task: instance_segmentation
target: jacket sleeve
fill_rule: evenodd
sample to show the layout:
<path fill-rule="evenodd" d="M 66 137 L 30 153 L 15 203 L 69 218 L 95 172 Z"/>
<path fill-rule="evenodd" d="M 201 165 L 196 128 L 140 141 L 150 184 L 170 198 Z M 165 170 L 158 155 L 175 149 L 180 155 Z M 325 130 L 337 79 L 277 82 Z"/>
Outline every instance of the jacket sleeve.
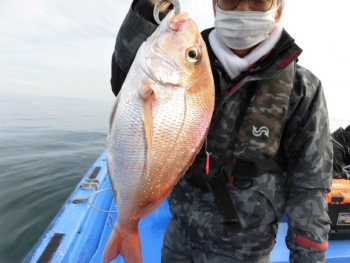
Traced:
<path fill-rule="evenodd" d="M 286 239 L 287 246 L 290 250 L 290 262 L 294 263 L 313 262 L 325 262 L 325 251 L 328 246 L 328 233 L 330 229 L 330 221 L 327 210 L 328 206 L 325 194 L 331 190 L 333 151 L 326 102 L 321 83 L 314 75 L 304 68 L 297 66 L 297 70 L 294 91 L 296 95 L 291 103 L 289 115 L 291 116 L 287 124 L 287 138 L 285 147 L 288 159 L 288 172 L 287 189 L 285 209 L 289 219 L 288 224 L 288 233 Z"/>
<path fill-rule="evenodd" d="M 333 178 L 338 179 L 342 179 L 342 168 L 344 156 L 344 151 L 337 143 L 333 141 L 333 150 L 334 154 L 333 161 Z"/>
<path fill-rule="evenodd" d="M 154 5 L 148 0 L 134 0 L 119 30 L 116 41 L 114 52 L 112 56 L 111 77 L 111 88 L 116 97 L 121 88 L 132 63 L 138 50 L 141 45 L 155 30 L 158 26 L 153 17 L 153 11 Z M 164 18 L 167 12 L 160 13 L 160 19 Z"/>

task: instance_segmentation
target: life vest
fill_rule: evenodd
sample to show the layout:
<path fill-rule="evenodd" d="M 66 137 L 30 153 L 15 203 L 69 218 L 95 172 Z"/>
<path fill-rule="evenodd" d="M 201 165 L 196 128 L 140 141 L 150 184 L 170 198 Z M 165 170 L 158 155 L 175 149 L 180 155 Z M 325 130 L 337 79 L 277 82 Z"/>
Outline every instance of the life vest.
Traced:
<path fill-rule="evenodd" d="M 259 83 L 250 101 L 249 106 L 245 114 L 235 143 L 234 156 L 240 159 L 252 162 L 257 162 L 267 160 L 274 157 L 279 147 L 282 131 L 287 115 L 291 93 L 293 88 L 295 73 L 295 63 L 293 62 L 271 79 L 265 80 Z"/>
<path fill-rule="evenodd" d="M 205 190 L 213 193 L 220 208 L 223 220 L 223 224 L 228 234 L 232 235 L 243 230 L 236 211 L 234 203 L 227 188 L 227 184 L 233 184 L 237 187 L 242 190 L 248 189 L 252 186 L 254 177 L 260 176 L 265 173 L 283 173 L 286 169 L 283 163 L 279 162 L 275 157 L 280 145 L 282 132 L 286 119 L 290 101 L 291 94 L 294 86 L 295 70 L 295 62 L 292 62 L 285 68 L 272 78 L 260 82 L 255 89 L 243 118 L 237 137 L 235 144 L 234 155 L 234 162 L 230 165 L 222 167 L 218 170 L 214 169 L 196 173 L 188 179 L 192 184 Z"/>

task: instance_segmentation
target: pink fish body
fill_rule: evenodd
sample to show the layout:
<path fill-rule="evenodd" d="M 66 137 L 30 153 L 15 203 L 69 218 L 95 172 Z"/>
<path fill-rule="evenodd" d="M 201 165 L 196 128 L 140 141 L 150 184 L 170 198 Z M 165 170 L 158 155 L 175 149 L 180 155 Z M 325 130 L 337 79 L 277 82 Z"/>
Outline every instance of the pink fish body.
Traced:
<path fill-rule="evenodd" d="M 175 14 L 171 11 L 152 35 L 140 47 L 117 99 L 111 118 L 111 127 L 107 145 L 107 161 L 108 169 L 118 213 L 118 218 L 104 251 L 102 262 L 109 262 L 121 253 L 126 263 L 142 263 L 138 223 L 141 218 L 146 216 L 156 209 L 170 193 L 174 186 L 192 163 L 199 151 L 206 137 L 211 119 L 214 106 L 214 85 L 208 56 L 205 44 L 194 21 L 185 13 Z"/>

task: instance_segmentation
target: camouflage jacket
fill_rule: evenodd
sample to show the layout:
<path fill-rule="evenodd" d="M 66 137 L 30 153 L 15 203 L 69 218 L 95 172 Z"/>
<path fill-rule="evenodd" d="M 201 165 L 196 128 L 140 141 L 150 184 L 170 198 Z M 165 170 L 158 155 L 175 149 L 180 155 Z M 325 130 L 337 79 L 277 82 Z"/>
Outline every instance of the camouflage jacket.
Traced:
<path fill-rule="evenodd" d="M 275 158 L 285 165 L 287 172 L 279 174 L 267 173 L 255 178 L 252 187 L 246 190 L 240 190 L 234 186 L 228 186 L 244 231 L 232 236 L 227 235 L 223 226 L 220 211 L 213 195 L 191 185 L 186 178 L 195 173 L 201 172 L 206 156 L 203 148 L 193 164 L 175 187 L 169 197 L 172 219 L 184 232 L 187 238 L 187 244 L 189 248 L 194 245 L 201 250 L 220 254 L 237 259 L 246 260 L 254 260 L 268 255 L 274 246 L 278 223 L 285 212 L 287 213 L 289 230 L 285 241 L 291 252 L 290 262 L 325 262 L 325 254 L 330 226 L 325 195 L 331 188 L 333 154 L 326 103 L 321 83 L 311 72 L 297 64 L 294 82 L 294 87 L 292 91 L 284 125 Z M 212 28 L 202 32 L 203 38 L 206 42 L 213 72 L 216 92 L 215 109 L 208 135 L 208 151 L 212 152 L 211 159 L 211 167 L 222 167 L 232 162 L 238 131 L 257 83 L 273 77 L 286 67 L 300 55 L 301 50 L 285 30 L 275 48 L 265 57 L 235 79 L 231 80 L 211 49 L 208 36 Z M 134 1 L 118 33 L 115 50 L 112 59 L 112 76 L 111 83 L 114 94 L 118 93 L 140 45 L 156 29 L 156 24 L 152 17 L 152 7 L 147 0 Z"/>

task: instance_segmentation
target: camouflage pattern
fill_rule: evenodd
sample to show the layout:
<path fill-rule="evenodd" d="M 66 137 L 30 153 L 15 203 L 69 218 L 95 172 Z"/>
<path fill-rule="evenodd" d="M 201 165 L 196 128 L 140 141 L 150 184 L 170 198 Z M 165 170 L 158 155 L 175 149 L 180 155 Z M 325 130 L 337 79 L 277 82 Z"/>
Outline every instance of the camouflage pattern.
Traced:
<path fill-rule="evenodd" d="M 265 160 L 273 157 L 276 153 L 278 149 L 283 125 L 286 118 L 290 97 L 294 85 L 295 67 L 295 63 L 291 64 L 272 78 L 264 80 L 257 84 L 254 94 L 251 99 L 249 106 L 245 114 L 236 140 L 234 153 L 235 157 L 254 162 Z"/>
<path fill-rule="evenodd" d="M 220 211 L 213 194 L 191 186 L 186 178 L 195 173 L 203 173 L 206 155 L 204 149 L 198 154 L 193 164 L 175 187 L 169 197 L 172 219 L 165 234 L 162 252 L 162 262 L 194 262 L 198 263 L 211 262 L 268 262 L 269 255 L 274 246 L 278 223 L 285 211 L 289 218 L 289 227 L 286 243 L 290 251 L 290 261 L 294 263 L 307 262 L 325 262 L 325 251 L 304 246 L 296 242 L 296 235 L 317 243 L 327 243 L 330 222 L 327 212 L 326 192 L 330 191 L 332 175 L 332 162 L 333 156 L 326 102 L 320 81 L 311 72 L 297 64 L 294 82 L 283 130 L 280 139 L 279 147 L 274 158 L 286 160 L 287 172 L 282 174 L 267 173 L 253 179 L 253 186 L 246 190 L 240 190 L 234 186 L 228 185 L 231 196 L 235 204 L 239 218 L 245 231 L 229 237 L 224 230 Z M 212 153 L 210 160 L 210 169 L 217 169 L 232 162 L 237 136 L 241 123 L 257 84 L 264 80 L 272 78 L 282 70 L 278 65 L 293 53 L 301 54 L 301 49 L 295 44 L 293 39 L 284 31 L 276 47 L 268 57 L 249 72 L 231 82 L 206 40 L 216 86 L 216 97 L 214 114 L 208 136 L 208 151 Z M 148 32 L 140 30 L 147 27 L 150 23 L 141 19 L 143 11 L 130 9 L 121 29 L 123 36 L 118 35 L 115 54 L 119 68 L 128 69 L 129 58 L 134 56 L 133 50 L 142 43 L 140 35 L 147 36 Z M 128 31 L 124 28 L 131 24 L 137 24 L 137 30 Z M 209 29 L 202 33 L 204 39 L 208 40 Z M 148 2 L 148 0 L 135 0 L 134 2 Z M 131 43 L 136 46 L 131 49 L 127 46 Z M 137 21 L 129 21 L 135 17 L 139 16 Z M 125 55 L 129 49 L 130 54 Z M 238 88 L 233 91 L 232 87 Z"/>
<path fill-rule="evenodd" d="M 208 250 L 197 249 L 196 244 L 192 243 L 188 243 L 185 235 L 183 230 L 179 228 L 173 219 L 169 224 L 163 241 L 162 254 L 161 262 L 182 263 L 191 263 L 195 262 L 202 263 L 242 263 L 242 260 L 240 260 L 215 252 Z M 270 262 L 269 254 L 268 256 L 260 257 L 257 259 L 247 259 L 243 261 L 245 263 L 266 263 Z M 178 242 L 174 242 L 174 240 L 178 240 Z M 188 244 L 184 247 L 183 244 Z"/>

